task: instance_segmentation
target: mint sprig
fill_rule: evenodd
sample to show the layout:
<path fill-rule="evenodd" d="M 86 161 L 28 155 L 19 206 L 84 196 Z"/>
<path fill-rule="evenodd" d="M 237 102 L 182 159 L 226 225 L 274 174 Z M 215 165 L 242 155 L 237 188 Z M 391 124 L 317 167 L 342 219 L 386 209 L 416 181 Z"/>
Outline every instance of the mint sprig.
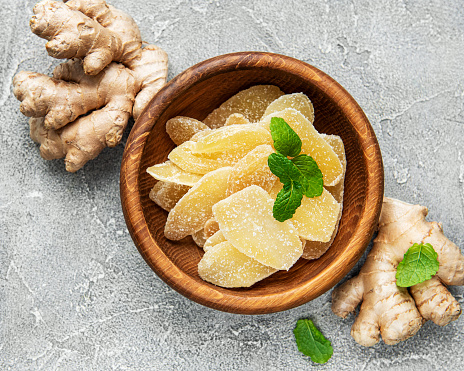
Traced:
<path fill-rule="evenodd" d="M 414 243 L 404 255 L 403 260 L 398 265 L 396 274 L 397 286 L 402 287 L 410 287 L 430 279 L 437 273 L 439 268 L 438 255 L 435 251 L 432 245 L 428 243 L 424 244 L 420 244 Z"/>
<path fill-rule="evenodd" d="M 321 364 L 326 363 L 331 357 L 333 353 L 333 349 L 330 341 L 326 339 L 320 331 L 316 327 L 312 321 L 308 319 L 302 319 L 297 321 L 297 325 L 293 331 L 296 341 L 298 349 L 301 352 L 305 355 L 310 357 L 313 362 Z"/>
<path fill-rule="evenodd" d="M 284 119 L 277 117 L 272 117 L 270 125 L 271 135 L 274 142 L 274 147 L 278 153 L 271 154 L 268 158 L 268 165 L 272 173 L 277 176 L 283 185 L 283 189 L 278 194 L 273 209 L 273 215 L 275 219 L 281 222 L 292 218 L 296 210 L 301 204 L 303 195 L 311 198 L 320 196 L 323 191 L 323 175 L 316 162 L 312 157 L 306 154 L 300 154 L 302 144 L 301 140 L 294 130 L 286 123 Z M 293 157 L 291 160 L 287 157 Z"/>

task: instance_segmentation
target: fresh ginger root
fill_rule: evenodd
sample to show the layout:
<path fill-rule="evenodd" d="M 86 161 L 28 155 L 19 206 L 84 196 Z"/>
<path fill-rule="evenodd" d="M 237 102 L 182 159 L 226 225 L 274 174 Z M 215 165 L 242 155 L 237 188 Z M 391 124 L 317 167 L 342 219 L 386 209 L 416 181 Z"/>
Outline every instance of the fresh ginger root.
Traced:
<path fill-rule="evenodd" d="M 378 342 L 380 333 L 385 343 L 391 345 L 403 341 L 417 333 L 425 321 L 430 320 L 439 325 L 443 326 L 458 318 L 461 312 L 460 306 L 444 285 L 464 285 L 464 257 L 458 247 L 444 236 L 441 224 L 434 222 L 427 222 L 425 218 L 428 212 L 427 208 L 419 205 L 411 205 L 394 199 L 384 198 L 380 219 L 378 235 L 363 267 L 358 275 L 335 289 L 332 295 L 332 309 L 335 314 L 343 318 L 355 310 L 362 300 L 361 309 L 351 329 L 351 334 L 358 343 L 364 346 L 372 346 Z M 433 278 L 409 288 L 409 289 L 396 286 L 396 268 L 406 252 L 414 243 L 430 243 L 438 254 L 439 271 Z"/>
<path fill-rule="evenodd" d="M 22 102 L 19 110 L 30 118 L 31 138 L 41 144 L 40 152 L 43 158 L 50 159 L 65 157 L 66 169 L 72 172 L 77 171 L 89 160 L 94 158 L 106 147 L 112 147 L 118 144 L 131 115 L 136 119 L 146 105 L 166 82 L 167 74 L 167 55 L 163 50 L 153 45 L 143 45 L 138 27 L 129 15 L 109 5 L 103 0 L 72 0 L 65 3 L 51 0 L 44 0 L 34 6 L 34 15 L 30 21 L 31 31 L 48 41 L 46 47 L 49 54 L 56 58 L 74 58 L 55 67 L 53 78 L 37 73 L 20 71 L 13 80 L 15 97 Z"/>

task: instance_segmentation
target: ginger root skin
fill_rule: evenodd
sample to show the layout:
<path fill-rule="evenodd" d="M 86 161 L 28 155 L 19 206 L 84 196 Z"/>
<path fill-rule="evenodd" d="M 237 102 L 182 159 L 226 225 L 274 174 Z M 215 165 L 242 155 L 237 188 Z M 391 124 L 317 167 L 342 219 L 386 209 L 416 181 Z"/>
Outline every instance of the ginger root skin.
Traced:
<path fill-rule="evenodd" d="M 106 147 L 114 147 L 121 141 L 123 133 L 130 116 L 136 92 L 134 78 L 128 70 L 120 64 L 112 63 L 97 76 L 88 76 L 84 74 L 82 61 L 78 59 L 73 59 L 57 66 L 54 72 L 54 78 L 40 74 L 28 72 L 22 72 L 15 76 L 14 92 L 18 99 L 23 98 L 21 108 L 29 116 L 33 117 L 30 121 L 30 134 L 32 139 L 41 145 L 40 150 L 41 156 L 47 160 L 65 157 L 66 171 L 73 172 L 79 170 L 86 162 L 94 158 Z M 80 114 L 97 108 L 88 115 L 78 117 Z M 48 112 L 45 118 L 41 117 L 44 112 Z"/>
<path fill-rule="evenodd" d="M 364 346 L 373 346 L 378 342 L 380 334 L 386 344 L 392 345 L 405 340 L 417 333 L 425 321 L 430 320 L 439 325 L 443 326 L 458 318 L 461 312 L 461 307 L 454 297 L 450 294 L 444 285 L 464 285 L 464 258 L 459 247 L 446 238 L 439 223 L 426 221 L 427 208 L 419 205 L 412 205 L 390 198 L 384 198 L 379 224 L 379 233 L 363 267 L 358 275 L 336 288 L 332 294 L 332 312 L 345 319 L 362 302 L 360 311 L 351 329 L 351 334 L 358 343 Z M 396 285 L 396 268 L 406 252 L 414 243 L 430 243 L 438 254 L 439 271 L 432 279 L 405 289 Z"/>
<path fill-rule="evenodd" d="M 20 71 L 13 80 L 14 94 L 21 102 L 20 111 L 30 118 L 31 138 L 41 144 L 40 153 L 45 160 L 65 157 L 66 169 L 72 172 L 77 171 L 88 161 L 96 157 L 103 148 L 116 146 L 120 141 L 130 116 L 137 118 L 148 103 L 166 82 L 168 61 L 167 54 L 155 45 L 142 45 L 140 32 L 134 20 L 127 14 L 109 5 L 103 0 L 72 0 L 65 2 L 50 0 L 43 0 L 34 6 L 34 15 L 30 22 L 31 30 L 38 36 L 47 40 L 46 48 L 50 56 L 61 59 L 67 58 L 71 60 L 56 66 L 52 78 L 39 73 Z"/>

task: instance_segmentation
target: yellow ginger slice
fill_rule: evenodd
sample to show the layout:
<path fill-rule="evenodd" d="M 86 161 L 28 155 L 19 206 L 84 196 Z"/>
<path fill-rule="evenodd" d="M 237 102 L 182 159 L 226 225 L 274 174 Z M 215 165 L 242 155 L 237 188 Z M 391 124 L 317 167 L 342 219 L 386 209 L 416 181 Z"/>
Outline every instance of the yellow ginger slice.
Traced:
<path fill-rule="evenodd" d="M 227 119 L 224 125 L 225 126 L 235 125 L 250 124 L 250 121 L 243 115 L 239 113 L 233 113 L 235 114 L 231 114 Z"/>
<path fill-rule="evenodd" d="M 267 160 L 270 154 L 275 152 L 271 145 L 260 145 L 251 151 L 244 157 L 235 164 L 230 175 L 227 195 L 230 195 L 250 186 L 255 185 L 259 186 L 268 192 L 269 192 L 278 178 L 270 171 Z"/>
<path fill-rule="evenodd" d="M 219 231 L 219 225 L 215 219 L 214 218 L 210 218 L 205 224 L 204 229 L 205 237 L 208 238 L 210 237 L 218 231 Z"/>
<path fill-rule="evenodd" d="M 198 174 L 204 174 L 224 166 L 232 166 L 258 145 L 263 143 L 270 143 L 272 140 L 269 133 L 264 134 L 264 132 L 258 130 L 250 131 L 239 131 L 239 135 L 235 136 L 240 145 L 233 144 L 229 146 L 225 143 L 218 145 L 214 144 L 219 152 L 207 153 L 193 153 L 194 148 L 198 148 L 197 144 L 205 139 L 206 141 L 201 144 L 203 146 L 209 143 L 208 135 L 199 139 L 199 142 L 189 141 L 185 142 L 172 150 L 168 156 L 173 163 L 187 172 Z M 255 129 L 258 126 L 254 125 Z"/>
<path fill-rule="evenodd" d="M 196 245 L 200 247 L 201 248 L 203 248 L 207 239 L 206 239 L 203 228 L 200 230 L 192 234 L 192 238 Z"/>
<path fill-rule="evenodd" d="M 156 179 L 161 181 L 168 182 L 190 186 L 194 185 L 201 179 L 202 175 L 192 173 L 188 172 L 177 166 L 171 161 L 166 161 L 166 162 L 149 167 L 147 171 L 150 175 Z"/>
<path fill-rule="evenodd" d="M 210 131 L 210 128 L 202 122 L 198 120 L 192 118 L 181 116 L 176 116 L 166 122 L 166 131 L 175 144 L 179 145 L 191 139 L 191 137 L 200 132 L 206 130 Z"/>
<path fill-rule="evenodd" d="M 210 133 L 211 130 L 203 130 L 193 135 L 190 139 L 190 141 L 196 142 L 197 141 Z"/>
<path fill-rule="evenodd" d="M 269 276 L 278 270 L 262 264 L 242 253 L 229 242 L 225 241 L 215 245 L 206 251 L 198 266 L 198 273 L 202 279 L 215 285 L 228 288 L 239 287 L 250 287 L 255 283 Z"/>
<path fill-rule="evenodd" d="M 339 220 L 341 206 L 328 191 L 324 189 L 322 195 L 311 199 L 304 195 L 300 206 L 290 220 L 297 229 L 300 237 L 306 240 L 313 241 L 327 242 L 330 241 L 336 226 Z M 275 200 L 278 193 L 282 188 L 283 184 L 277 181 L 269 195 Z"/>
<path fill-rule="evenodd" d="M 185 185 L 173 183 L 158 181 L 152 189 L 149 194 L 149 198 L 158 205 L 166 211 L 170 211 L 175 205 L 188 191 L 190 187 Z"/>
<path fill-rule="evenodd" d="M 342 176 L 340 180 L 337 185 L 331 186 L 326 186 L 326 189 L 333 195 L 337 202 L 342 203 L 343 199 L 344 191 L 344 181 L 346 170 L 346 161 L 345 150 L 344 145 L 342 139 L 338 136 L 334 135 L 330 135 L 320 134 L 323 138 L 332 148 L 337 155 L 342 165 L 343 171 Z"/>
<path fill-rule="evenodd" d="M 199 139 L 192 148 L 192 153 L 197 154 L 216 153 L 220 153 L 236 151 L 242 151 L 246 149 L 250 150 L 261 144 L 272 144 L 272 138 L 269 132 L 260 126 L 253 124 L 248 124 L 244 125 L 232 125 L 213 130 L 207 135 Z"/>
<path fill-rule="evenodd" d="M 267 107 L 265 112 L 263 116 L 264 117 L 276 112 L 282 111 L 287 108 L 292 108 L 298 111 L 308 119 L 312 124 L 314 121 L 314 109 L 312 103 L 306 95 L 302 93 L 295 93 L 281 96 L 273 102 Z"/>
<path fill-rule="evenodd" d="M 232 165 L 247 153 L 241 153 L 241 152 L 233 154 L 228 153 L 209 155 L 197 155 L 192 153 L 192 149 L 196 143 L 192 141 L 187 141 L 173 149 L 167 157 L 176 165 L 187 172 L 198 174 L 205 174 L 222 167 Z"/>
<path fill-rule="evenodd" d="M 299 258 L 302 254 L 302 244 L 296 229 L 290 221 L 278 222 L 273 216 L 272 212 L 274 201 L 265 190 L 255 185 L 253 185 L 224 199 L 213 206 L 213 213 L 223 235 L 234 247 L 247 256 L 256 260 L 262 264 L 278 269 L 288 270 Z"/>
<path fill-rule="evenodd" d="M 310 260 L 317 259 L 323 255 L 331 246 L 335 238 L 338 231 L 339 222 L 342 214 L 342 207 L 340 207 L 339 215 L 336 223 L 335 228 L 329 241 L 328 242 L 312 241 L 305 240 L 305 244 L 304 245 L 302 258 Z"/>
<path fill-rule="evenodd" d="M 272 117 L 282 117 L 298 135 L 302 141 L 302 148 L 301 153 L 310 155 L 314 158 L 323 174 L 324 180 L 324 186 L 331 186 L 335 185 L 341 180 L 343 172 L 343 167 L 337 155 L 329 144 L 324 140 L 311 123 L 298 111 L 292 108 L 288 108 L 282 111 L 273 113 L 262 119 L 260 125 L 268 130 L 270 123 Z"/>
<path fill-rule="evenodd" d="M 208 238 L 205 243 L 203 247 L 203 248 L 205 252 L 211 248 L 212 247 L 222 242 L 226 241 L 226 240 L 223 234 L 219 229 L 218 231 Z"/>
<path fill-rule="evenodd" d="M 179 240 L 187 236 L 195 233 L 203 228 L 207 220 L 213 217 L 212 206 L 226 197 L 226 192 L 228 183 L 228 179 L 231 169 L 230 167 L 224 167 L 207 174 L 186 193 L 169 213 L 165 227 L 165 235 L 168 239 L 175 240 Z"/>
<path fill-rule="evenodd" d="M 251 122 L 256 122 L 261 118 L 268 105 L 279 97 L 283 95 L 283 93 L 277 86 L 269 85 L 258 85 L 241 91 L 227 100 L 219 107 L 210 113 L 203 121 L 208 126 L 213 129 L 223 126 L 230 115 L 236 113 L 240 113 Z"/>

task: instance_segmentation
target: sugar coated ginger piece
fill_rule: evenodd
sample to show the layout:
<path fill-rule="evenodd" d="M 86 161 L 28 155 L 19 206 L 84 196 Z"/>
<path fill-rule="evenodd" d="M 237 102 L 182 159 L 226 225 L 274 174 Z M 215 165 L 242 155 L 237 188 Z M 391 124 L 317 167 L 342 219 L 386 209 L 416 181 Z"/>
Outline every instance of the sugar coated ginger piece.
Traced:
<path fill-rule="evenodd" d="M 215 285 L 228 288 L 241 287 L 250 287 L 255 283 L 269 276 L 277 271 L 277 270 L 268 266 L 264 265 L 242 253 L 229 242 L 225 241 L 215 245 L 206 251 L 198 266 L 198 273 L 202 279 Z"/>
<path fill-rule="evenodd" d="M 191 137 L 190 140 L 191 141 L 196 142 L 210 133 L 209 132 L 208 130 L 204 130 L 199 132 L 198 132 Z"/>
<path fill-rule="evenodd" d="M 339 220 L 341 210 L 341 206 L 328 191 L 324 189 L 322 194 L 317 197 L 311 198 L 303 196 L 300 207 L 297 208 L 294 215 L 290 220 L 297 229 L 300 237 L 304 239 L 312 241 L 329 242 L 331 239 Z M 283 186 L 281 182 L 276 182 L 270 193 L 270 195 L 274 200 Z"/>
<path fill-rule="evenodd" d="M 346 170 L 346 158 L 344 145 L 342 140 L 339 136 L 331 135 L 321 134 L 322 138 L 330 145 L 338 157 L 342 165 L 343 172 L 340 181 L 336 185 L 332 186 L 326 186 L 325 188 L 333 195 L 337 202 L 342 203 L 343 199 L 344 191 L 344 181 Z"/>
<path fill-rule="evenodd" d="M 231 244 L 241 252 L 263 264 L 274 268 L 288 270 L 302 256 L 302 244 L 296 229 L 290 221 L 278 222 L 274 217 L 272 212 L 274 201 L 266 191 L 256 185 L 252 185 L 236 193 L 217 203 L 213 207 L 214 217 L 220 226 L 220 230 Z"/>
<path fill-rule="evenodd" d="M 446 238 L 439 223 L 426 221 L 427 208 L 419 205 L 412 205 L 390 198 L 384 198 L 379 223 L 379 232 L 365 263 L 358 275 L 339 286 L 332 292 L 332 312 L 345 319 L 349 313 L 353 312 L 362 300 L 361 308 L 351 330 L 351 334 L 358 343 L 364 346 L 372 346 L 378 342 L 380 334 L 384 342 L 391 345 L 407 339 L 417 333 L 426 320 L 431 320 L 438 325 L 443 326 L 458 318 L 461 312 L 460 305 L 444 285 L 464 285 L 464 258 L 459 247 Z M 439 267 L 438 273 L 431 279 L 408 288 L 398 287 L 396 280 L 397 266 L 403 259 L 405 253 L 415 243 L 431 244 L 438 255 Z"/>
<path fill-rule="evenodd" d="M 249 124 L 245 125 L 232 125 L 223 127 L 213 130 L 208 134 L 199 139 L 192 148 L 192 152 L 195 154 L 219 153 L 230 152 L 243 152 L 245 148 L 246 153 L 260 144 L 272 144 L 272 138 L 269 132 L 263 128 L 253 124 Z"/>
<path fill-rule="evenodd" d="M 308 119 L 312 124 L 314 121 L 314 109 L 312 103 L 306 95 L 302 93 L 295 93 L 293 94 L 287 94 L 280 97 L 274 101 L 267 107 L 265 113 L 264 111 L 263 117 L 267 116 L 273 113 L 282 111 L 287 108 L 292 108 L 298 111 Z"/>
<path fill-rule="evenodd" d="M 168 239 L 175 240 L 179 240 L 187 236 L 197 232 L 203 228 L 207 220 L 213 217 L 212 206 L 226 197 L 226 193 L 228 182 L 228 178 L 231 171 L 231 167 L 223 167 L 207 174 L 199 181 L 183 196 L 169 213 L 165 227 L 165 235 Z"/>
<path fill-rule="evenodd" d="M 187 172 L 198 174 L 204 174 L 224 166 L 232 166 L 263 141 L 266 142 L 272 139 L 262 132 L 255 131 L 254 133 L 241 131 L 241 135 L 237 135 L 236 139 L 240 138 L 243 140 L 239 146 L 233 145 L 227 146 L 228 139 L 225 139 L 221 145 L 215 144 L 217 152 L 205 153 L 194 153 L 193 151 L 198 149 L 197 144 L 201 142 L 201 146 L 209 145 L 210 138 L 210 134 L 201 138 L 198 142 L 190 141 L 185 142 L 172 150 L 168 156 L 173 163 Z M 266 138 L 265 141 L 260 139 Z M 232 126 L 227 127 L 232 129 Z"/>
<path fill-rule="evenodd" d="M 179 145 L 189 140 L 196 134 L 202 131 L 206 130 L 210 131 L 209 127 L 200 121 L 192 118 L 181 116 L 176 116 L 166 122 L 166 131 L 175 144 Z"/>
<path fill-rule="evenodd" d="M 168 158 L 176 165 L 187 172 L 198 174 L 204 174 L 225 166 L 232 165 L 238 160 L 232 156 L 221 158 L 216 157 L 193 154 L 192 152 L 195 142 L 191 141 L 187 141 L 176 147 L 169 153 Z"/>
<path fill-rule="evenodd" d="M 278 178 L 270 171 L 268 164 L 268 158 L 270 154 L 275 152 L 271 145 L 265 145 L 267 144 L 258 146 L 251 151 L 244 157 L 235 164 L 229 178 L 229 184 L 227 194 L 230 195 L 250 186 L 255 185 L 259 186 L 269 193 Z"/>
<path fill-rule="evenodd" d="M 185 185 L 173 183 L 168 182 L 158 181 L 155 185 L 151 190 L 149 194 L 149 198 L 159 206 L 165 210 L 169 212 L 176 204 L 188 191 L 191 187 Z"/>
<path fill-rule="evenodd" d="M 282 111 L 273 113 L 267 116 L 260 121 L 259 125 L 269 130 L 270 122 L 272 117 L 279 117 L 284 119 L 288 124 L 298 135 L 302 142 L 302 149 L 300 153 L 310 155 L 316 161 L 323 175 L 324 182 L 324 186 L 331 186 L 335 185 L 341 180 L 343 172 L 343 167 L 337 155 L 332 148 L 321 136 L 316 130 L 310 121 L 298 111 L 292 108 L 288 108 Z"/>
<path fill-rule="evenodd" d="M 256 122 L 261 118 L 268 105 L 284 93 L 276 86 L 270 85 L 258 85 L 241 91 L 227 100 L 219 107 L 210 113 L 203 121 L 207 125 L 212 128 L 217 128 L 223 126 L 230 115 L 236 113 L 242 114 L 247 119 L 251 122 Z"/>
<path fill-rule="evenodd" d="M 168 182 L 190 186 L 194 185 L 201 179 L 202 175 L 187 172 L 168 160 L 166 162 L 159 164 L 147 168 L 147 172 L 153 177 L 158 180 Z"/>
<path fill-rule="evenodd" d="M 205 252 L 211 248 L 212 247 L 222 242 L 226 241 L 226 240 L 223 234 L 219 229 L 218 231 L 208 238 L 207 239 L 203 247 L 203 248 Z"/>
<path fill-rule="evenodd" d="M 342 213 L 342 209 L 340 206 L 340 210 L 337 222 L 336 223 L 335 228 L 329 241 L 328 242 L 312 241 L 305 240 L 305 243 L 303 249 L 303 253 L 302 258 L 309 260 L 319 259 L 331 246 L 337 234 L 338 230 L 339 222 L 341 218 Z"/>
<path fill-rule="evenodd" d="M 200 247 L 200 248 L 204 248 L 205 243 L 207 239 L 204 233 L 204 230 L 202 229 L 192 234 L 192 238 L 196 245 Z"/>
<path fill-rule="evenodd" d="M 206 238 L 208 238 L 214 234 L 218 231 L 219 231 L 219 225 L 215 219 L 213 218 L 211 218 L 205 223 L 204 230 Z"/>
<path fill-rule="evenodd" d="M 250 122 L 243 114 L 237 113 L 233 113 L 235 114 L 231 114 L 227 119 L 224 125 L 224 126 L 237 125 L 250 124 Z"/>

